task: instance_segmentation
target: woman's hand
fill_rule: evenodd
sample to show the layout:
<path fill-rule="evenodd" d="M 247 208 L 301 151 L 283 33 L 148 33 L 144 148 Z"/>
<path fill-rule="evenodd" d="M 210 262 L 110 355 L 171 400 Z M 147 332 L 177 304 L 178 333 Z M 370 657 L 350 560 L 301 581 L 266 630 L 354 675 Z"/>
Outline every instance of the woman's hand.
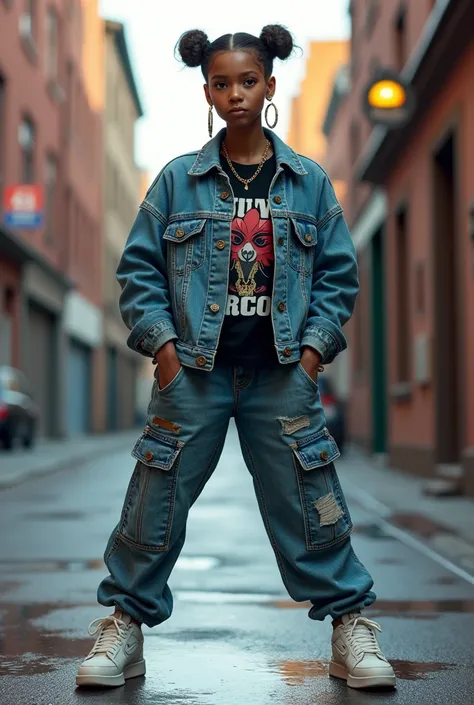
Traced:
<path fill-rule="evenodd" d="M 173 381 L 181 369 L 181 364 L 177 355 L 174 343 L 171 341 L 167 343 L 156 353 L 155 358 L 158 369 L 157 378 L 159 390 L 163 389 Z"/>
<path fill-rule="evenodd" d="M 308 347 L 302 348 L 302 354 L 300 363 L 303 368 L 306 372 L 313 380 L 316 383 L 318 379 L 318 374 L 320 369 L 321 363 L 321 356 L 315 349 Z"/>

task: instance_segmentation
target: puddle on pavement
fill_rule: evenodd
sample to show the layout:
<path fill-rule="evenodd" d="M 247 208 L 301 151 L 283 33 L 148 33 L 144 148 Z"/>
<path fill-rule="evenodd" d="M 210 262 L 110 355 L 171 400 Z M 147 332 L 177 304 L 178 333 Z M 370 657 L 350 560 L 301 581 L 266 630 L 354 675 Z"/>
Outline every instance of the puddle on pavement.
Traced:
<path fill-rule="evenodd" d="M 101 559 L 89 559 L 87 560 L 48 560 L 40 561 L 36 560 L 26 561 L 0 561 L 0 574 L 15 573 L 32 573 L 39 572 L 43 573 L 54 572 L 70 572 L 101 571 L 105 570 L 105 562 Z M 175 569 L 186 571 L 204 572 L 215 568 L 221 564 L 218 558 L 210 556 L 180 556 L 176 564 Z"/>
<path fill-rule="evenodd" d="M 401 601 L 377 600 L 373 607 L 366 610 L 367 615 L 373 616 L 375 613 L 386 616 L 395 617 L 418 618 L 419 613 L 425 613 L 428 619 L 430 614 L 457 613 L 474 613 L 474 600 L 437 600 Z M 297 603 L 291 600 L 282 599 L 271 602 L 269 606 L 281 609 L 310 609 L 312 605 L 309 602 Z"/>
<path fill-rule="evenodd" d="M 276 595 L 252 593 L 239 593 L 208 591 L 181 591 L 177 590 L 174 594 L 177 600 L 185 602 L 223 604 L 264 604 L 273 606 Z"/>
<path fill-rule="evenodd" d="M 318 678 L 327 678 L 329 671 L 329 661 L 282 661 L 270 664 L 270 668 L 279 673 L 283 681 L 292 686 L 303 684 L 307 679 Z M 398 679 L 413 681 L 427 679 L 431 675 L 439 672 L 457 670 L 456 664 L 429 662 L 413 662 L 394 660 L 390 660 Z"/>
<path fill-rule="evenodd" d="M 457 670 L 458 666 L 454 664 L 434 662 L 411 662 L 392 660 L 390 661 L 398 678 L 411 681 L 428 679 L 430 675 L 441 672 Z"/>
<path fill-rule="evenodd" d="M 2 605 L 2 619 L 0 631 L 0 675 L 7 676 L 33 675 L 50 673 L 63 666 L 65 662 L 84 656 L 90 638 L 86 633 L 84 639 L 72 639 L 57 633 L 45 631 L 42 627 L 37 627 L 32 623 L 36 620 L 42 618 L 58 609 L 58 604 L 43 604 L 39 605 Z M 69 605 L 70 609 L 80 605 Z"/>
<path fill-rule="evenodd" d="M 56 572 L 80 572 L 87 571 L 104 570 L 105 565 L 102 559 L 91 559 L 89 560 L 48 560 L 40 561 L 36 560 L 26 561 L 0 561 L 0 574 L 13 573 L 32 573 L 39 572 L 43 573 Z"/>
<path fill-rule="evenodd" d="M 151 646 L 155 642 L 146 635 L 149 648 L 150 675 L 154 672 L 159 676 L 161 689 L 176 685 L 185 686 L 186 679 L 193 681 L 198 673 L 201 681 L 209 679 L 209 685 L 218 678 L 220 683 L 240 677 L 253 680 L 255 685 L 264 684 L 275 678 L 289 686 L 300 686 L 315 679 L 328 679 L 328 662 L 320 660 L 268 660 L 258 653 L 236 646 L 236 632 L 228 629 L 185 629 L 166 634 L 156 634 L 168 642 L 165 650 Z M 58 604 L 36 605 L 5 605 L 2 617 L 2 632 L 0 638 L 0 675 L 13 677 L 52 673 L 84 657 L 90 644 L 90 638 L 86 633 L 83 638 L 69 638 L 60 633 L 45 630 L 40 621 L 58 610 Z M 456 670 L 457 665 L 449 663 L 397 661 L 391 661 L 399 679 L 408 681 L 425 680 L 439 672 Z M 183 675 L 179 665 L 186 658 L 187 670 L 183 682 L 178 682 Z M 70 610 L 84 605 L 70 605 Z M 169 678 L 171 682 L 163 683 L 163 677 Z M 205 648 L 201 645 L 203 641 L 207 641 Z"/>

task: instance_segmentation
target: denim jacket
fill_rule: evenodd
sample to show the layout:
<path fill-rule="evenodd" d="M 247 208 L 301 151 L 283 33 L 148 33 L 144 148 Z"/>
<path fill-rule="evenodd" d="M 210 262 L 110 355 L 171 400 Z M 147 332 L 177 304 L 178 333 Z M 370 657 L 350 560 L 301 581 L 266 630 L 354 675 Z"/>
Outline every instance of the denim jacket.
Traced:
<path fill-rule="evenodd" d="M 131 331 L 127 343 L 132 349 L 151 357 L 168 341 L 175 340 L 178 357 L 183 365 L 211 371 L 213 367 L 226 308 L 230 267 L 231 239 L 234 199 L 229 179 L 221 167 L 219 155 L 224 129 L 199 151 L 180 156 L 164 167 L 147 192 L 127 241 L 117 272 L 117 278 L 121 286 L 120 308 L 124 322 Z M 310 346 L 321 354 L 323 363 L 329 363 L 347 346 L 342 327 L 351 316 L 358 291 L 358 276 L 355 249 L 340 206 L 328 177 L 318 164 L 307 158 L 299 156 L 273 133 L 265 130 L 266 135 L 272 142 L 278 165 L 269 192 L 275 252 L 275 272 L 271 314 L 278 360 L 283 364 L 300 361 L 302 346 Z"/>

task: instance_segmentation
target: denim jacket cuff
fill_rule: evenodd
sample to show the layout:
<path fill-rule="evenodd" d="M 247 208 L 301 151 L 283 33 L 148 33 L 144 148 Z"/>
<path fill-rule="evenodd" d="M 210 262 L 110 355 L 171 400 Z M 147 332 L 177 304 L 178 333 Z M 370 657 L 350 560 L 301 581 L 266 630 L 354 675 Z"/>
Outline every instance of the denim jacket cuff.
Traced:
<path fill-rule="evenodd" d="M 137 344 L 135 349 L 140 353 L 146 356 L 153 358 L 158 350 L 171 340 L 176 340 L 178 337 L 173 327 L 169 321 L 165 320 L 154 324 L 148 329 L 143 337 L 141 337 Z"/>
<path fill-rule="evenodd" d="M 310 327 L 305 330 L 302 340 L 301 345 L 310 347 L 317 351 L 321 356 L 321 364 L 326 365 L 334 361 L 336 357 L 346 346 L 345 338 L 341 332 L 336 337 L 331 330 L 329 330 L 328 322 L 325 321 L 326 327 Z"/>

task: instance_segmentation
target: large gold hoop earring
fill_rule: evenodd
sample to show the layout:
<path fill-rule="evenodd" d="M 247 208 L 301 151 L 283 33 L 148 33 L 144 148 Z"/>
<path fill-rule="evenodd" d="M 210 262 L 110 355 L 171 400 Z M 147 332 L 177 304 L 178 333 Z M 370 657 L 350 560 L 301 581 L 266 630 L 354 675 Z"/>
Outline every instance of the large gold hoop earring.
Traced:
<path fill-rule="evenodd" d="M 270 101 L 265 111 L 265 119 L 267 126 L 271 129 L 275 128 L 278 122 L 278 116 L 279 118 L 278 110 L 275 104 L 271 102 L 272 100 L 271 98 L 267 99 Z M 268 115 L 269 109 L 272 107 L 274 110 L 274 120 L 272 124 L 269 123 Z"/>
<path fill-rule="evenodd" d="M 213 107 L 211 104 L 209 108 L 208 119 L 208 127 L 209 137 L 212 138 L 213 132 Z"/>

